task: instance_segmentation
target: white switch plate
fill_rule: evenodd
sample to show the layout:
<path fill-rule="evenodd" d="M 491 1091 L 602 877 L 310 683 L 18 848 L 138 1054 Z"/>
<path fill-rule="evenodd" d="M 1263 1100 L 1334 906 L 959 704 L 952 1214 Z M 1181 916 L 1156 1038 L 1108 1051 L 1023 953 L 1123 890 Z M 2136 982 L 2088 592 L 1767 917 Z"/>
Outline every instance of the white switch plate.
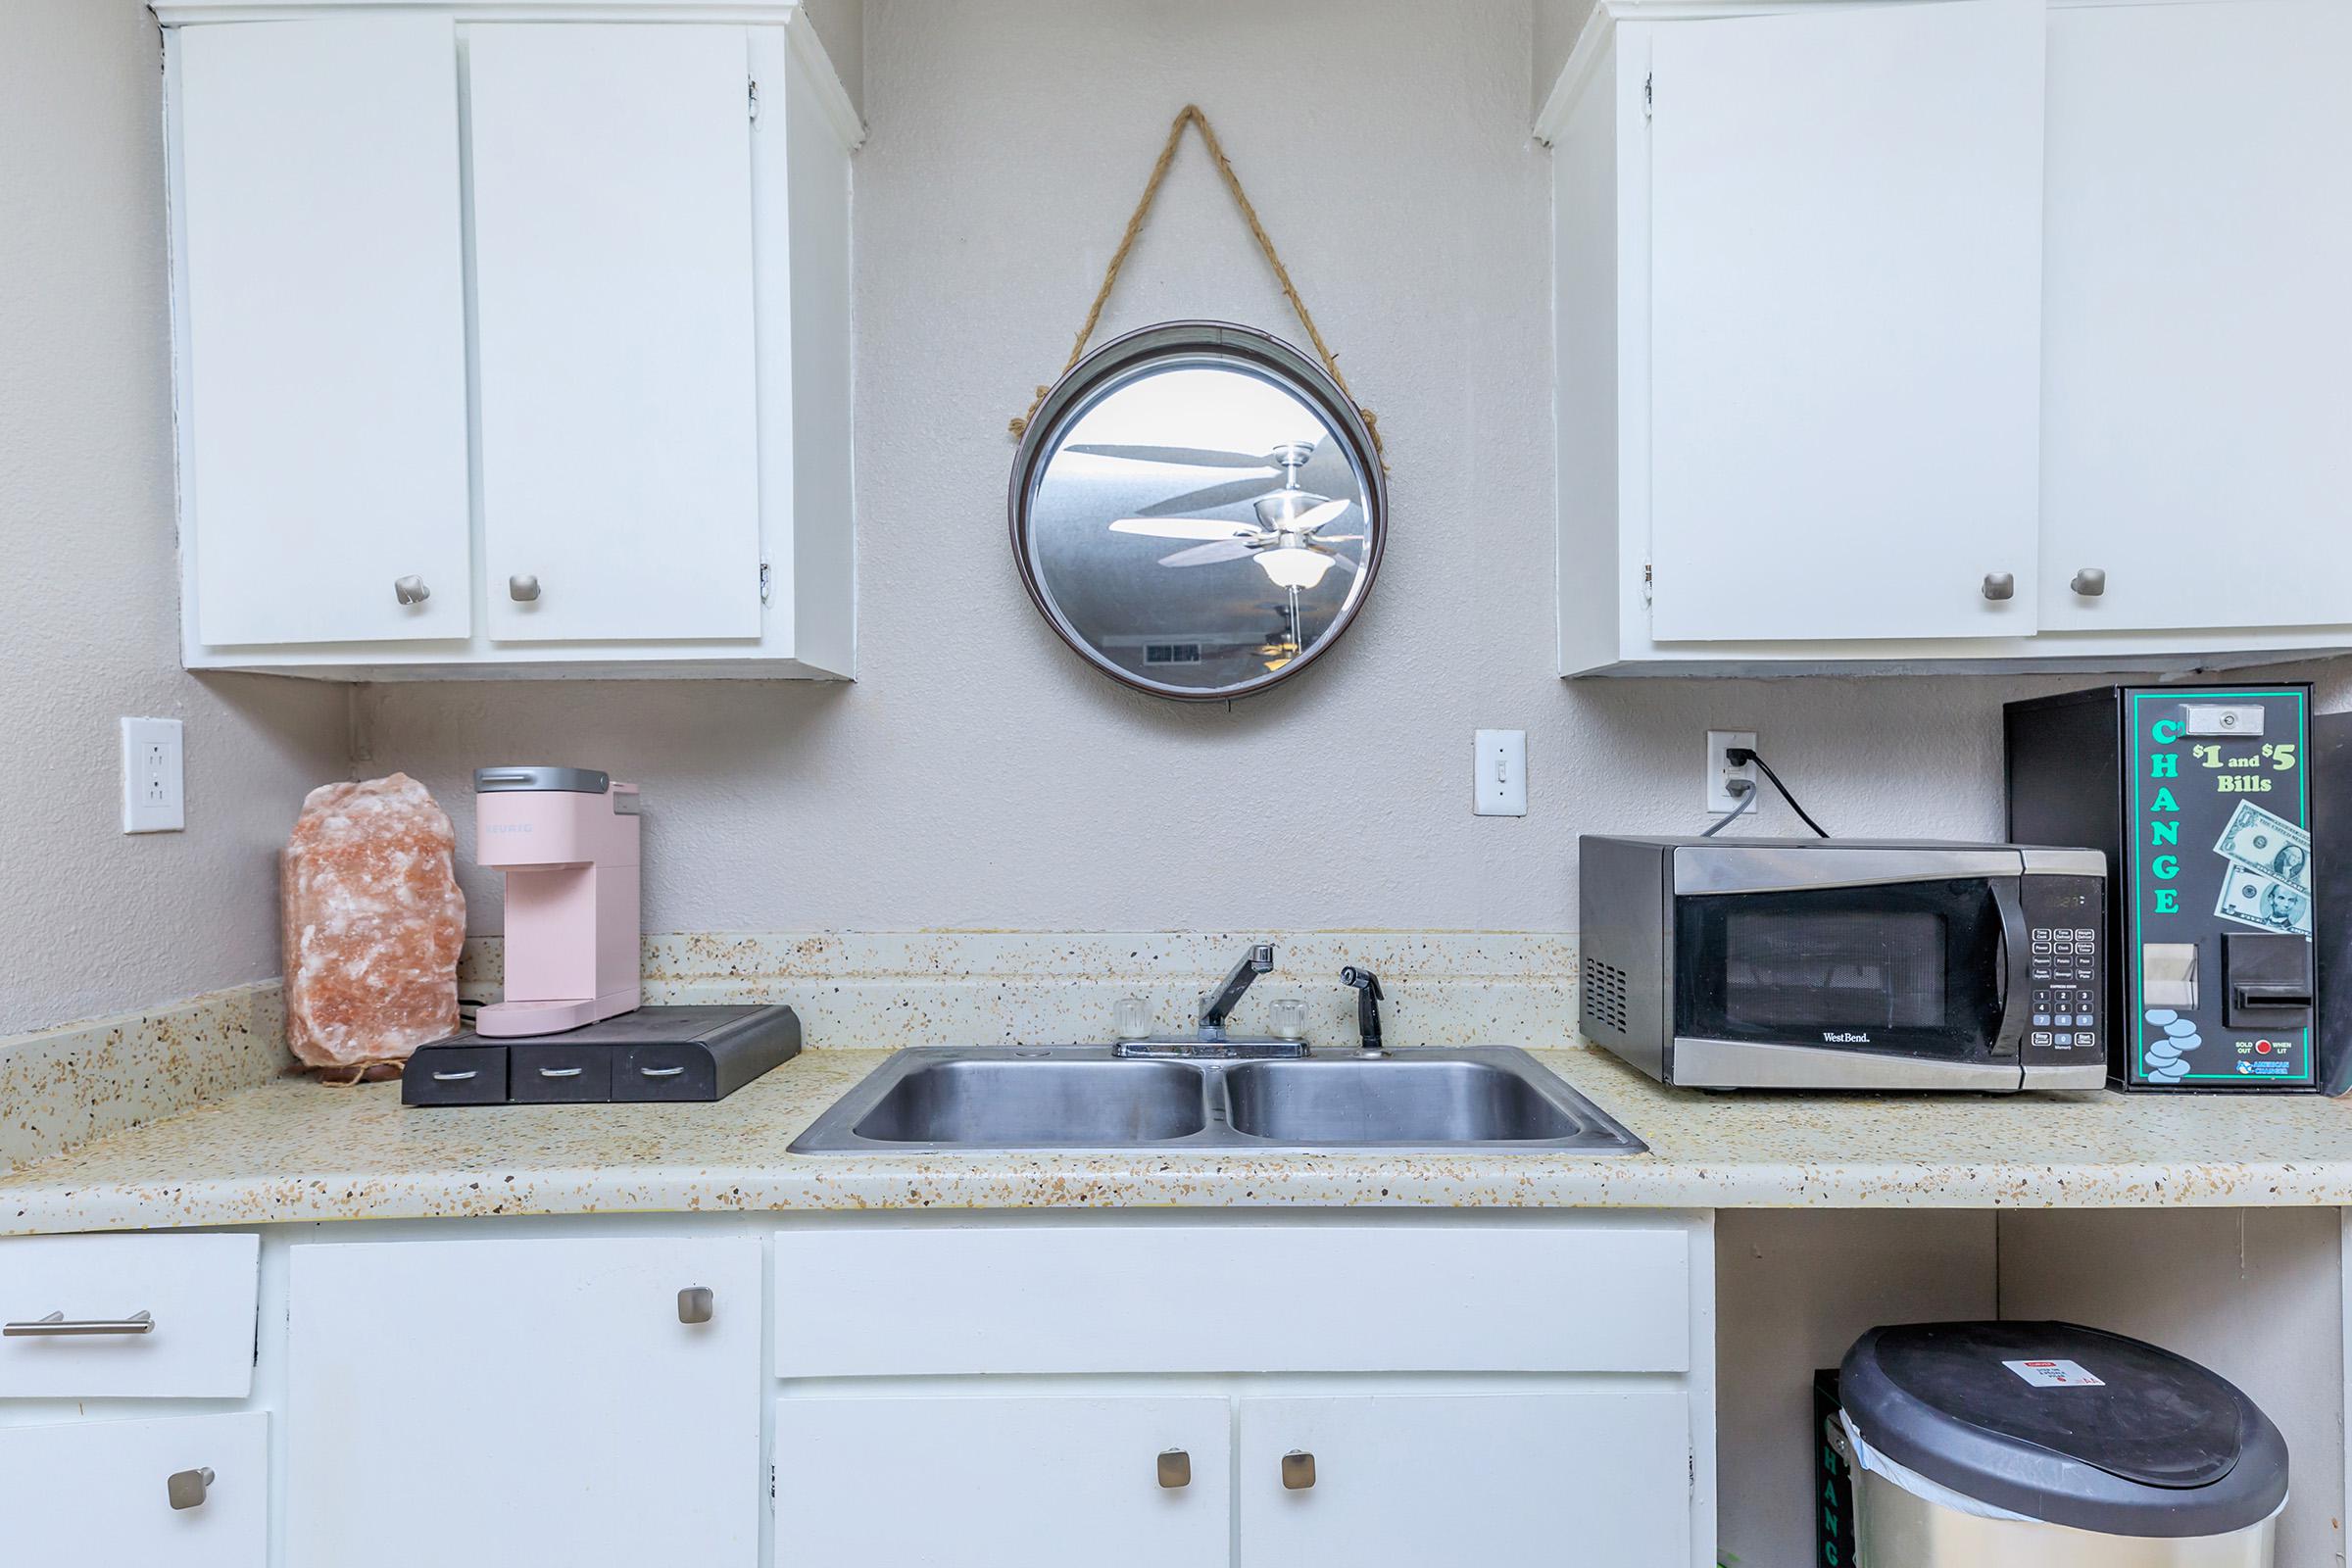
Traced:
<path fill-rule="evenodd" d="M 130 834 L 183 830 L 184 826 L 183 730 L 180 719 L 124 716 L 121 720 L 122 832 Z"/>
<path fill-rule="evenodd" d="M 1474 732 L 1474 814 L 1523 816 L 1527 814 L 1526 741 L 1525 730 L 1481 730 Z"/>
<path fill-rule="evenodd" d="M 1761 782 L 1753 762 L 1736 766 L 1725 760 L 1726 749 L 1736 747 L 1756 748 L 1757 732 L 1708 731 L 1706 737 L 1704 779 L 1706 811 L 1719 816 L 1745 803 L 1752 811 L 1757 804 L 1756 791 Z M 1736 779 L 1745 779 L 1750 787 L 1744 797 L 1736 796 L 1728 787 Z"/>

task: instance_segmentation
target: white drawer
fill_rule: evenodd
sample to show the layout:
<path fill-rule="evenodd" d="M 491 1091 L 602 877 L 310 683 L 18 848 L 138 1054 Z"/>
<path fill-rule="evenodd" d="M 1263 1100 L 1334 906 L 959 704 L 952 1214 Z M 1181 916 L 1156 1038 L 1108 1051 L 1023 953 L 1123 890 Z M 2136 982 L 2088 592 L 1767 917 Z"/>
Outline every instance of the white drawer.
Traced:
<path fill-rule="evenodd" d="M 260 1412 L 139 1420 L 96 1420 L 0 1429 L 0 1562 L 30 1568 L 251 1568 L 267 1562 L 269 1526 L 268 1417 Z M 175 1499 L 173 1476 L 186 1477 Z M 200 1489 L 188 1484 L 209 1471 Z"/>
<path fill-rule="evenodd" d="M 951 1374 L 1344 1371 L 1685 1372 L 1690 1362 L 1690 1235 L 1677 1225 L 1542 1223 L 1523 1225 L 1000 1225 L 883 1227 L 811 1226 L 775 1236 L 775 1366 L 779 1378 Z"/>
<path fill-rule="evenodd" d="M 10 1327 L 0 1338 L 0 1397 L 244 1397 L 250 1393 L 255 1353 L 259 1249 L 256 1235 L 63 1236 L 0 1241 L 0 1320 Z M 152 1324 L 146 1330 L 74 1334 L 48 1333 L 40 1321 L 56 1313 L 71 1324 L 128 1325 L 144 1312 Z"/>

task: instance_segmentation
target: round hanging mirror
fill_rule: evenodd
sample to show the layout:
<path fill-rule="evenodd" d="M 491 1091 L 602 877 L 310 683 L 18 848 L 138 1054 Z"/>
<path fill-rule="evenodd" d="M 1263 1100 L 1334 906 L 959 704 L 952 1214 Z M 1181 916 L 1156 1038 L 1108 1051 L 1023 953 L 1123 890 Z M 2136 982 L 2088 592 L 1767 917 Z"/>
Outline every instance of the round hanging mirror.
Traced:
<path fill-rule="evenodd" d="M 1270 334 L 1214 322 L 1173 322 L 1143 329 L 1104 344 L 1074 366 L 1046 396 L 1025 429 L 1013 466 L 1008 503 L 1013 547 L 1027 590 L 1056 633 L 1097 667 L 1134 688 L 1179 699 L 1217 700 L 1251 695 L 1298 671 L 1332 646 L 1358 612 L 1380 564 L 1386 521 L 1385 487 L 1376 450 L 1359 411 L 1316 363 Z"/>

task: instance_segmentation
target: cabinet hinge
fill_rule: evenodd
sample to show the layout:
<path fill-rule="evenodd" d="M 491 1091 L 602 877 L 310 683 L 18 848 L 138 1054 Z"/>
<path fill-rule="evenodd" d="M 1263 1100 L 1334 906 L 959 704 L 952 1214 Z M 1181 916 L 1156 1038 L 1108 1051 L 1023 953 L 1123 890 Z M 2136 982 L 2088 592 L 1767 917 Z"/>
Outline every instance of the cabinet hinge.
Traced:
<path fill-rule="evenodd" d="M 1643 87 L 1643 108 L 1645 121 L 1652 118 L 1654 106 L 1654 74 L 1645 75 Z"/>
<path fill-rule="evenodd" d="M 768 564 L 763 562 L 760 566 L 759 578 L 760 588 L 760 600 L 762 605 L 768 604 L 770 599 L 770 568 Z"/>
<path fill-rule="evenodd" d="M 760 88 L 756 78 L 748 82 L 748 111 L 750 120 L 757 122 L 760 115 Z"/>
<path fill-rule="evenodd" d="M 1652 563 L 1644 561 L 1642 570 L 1642 596 L 1645 607 L 1653 602 L 1654 575 Z"/>

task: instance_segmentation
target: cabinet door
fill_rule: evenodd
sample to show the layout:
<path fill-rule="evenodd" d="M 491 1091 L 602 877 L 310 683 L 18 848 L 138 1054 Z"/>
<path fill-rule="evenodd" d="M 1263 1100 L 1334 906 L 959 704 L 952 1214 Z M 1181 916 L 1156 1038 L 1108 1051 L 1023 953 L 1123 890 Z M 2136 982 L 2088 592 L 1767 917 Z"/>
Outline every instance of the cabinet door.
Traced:
<path fill-rule="evenodd" d="M 552 25 L 528 23 L 467 28 L 479 366 L 481 460 L 490 637 L 507 640 L 758 638 L 760 626 L 748 44 L 742 28 L 694 25 Z M 519 578 L 536 580 L 536 598 L 515 598 Z"/>
<path fill-rule="evenodd" d="M 1649 229 L 1651 635 L 1660 641 L 2019 636 L 2035 629 L 2042 57 L 2041 0 L 1956 0 L 1941 4 L 1856 7 L 1814 14 L 1661 24 L 1650 30 Z M 2012 577 L 2013 597 L 1986 599 L 1987 574 Z"/>
<path fill-rule="evenodd" d="M 2352 381 L 2343 371 L 2352 332 L 2352 212 L 2342 172 L 2352 161 L 2352 98 L 2342 80 L 2352 50 L 2352 9 L 2337 0 L 2053 7 L 2050 13 L 2042 622 L 2056 628 L 2152 629 L 2301 626 L 2352 623 Z M 2104 572 L 2104 592 L 2085 596 L 2071 585 L 2084 567 Z"/>
<path fill-rule="evenodd" d="M 1272 1398 L 1242 1400 L 1238 1486 L 1240 1568 L 1446 1568 L 1461 1563 L 1486 1568 L 1690 1568 L 1690 1457 L 1686 1390 L 1675 1384 L 1621 1392 Z M 1311 1485 L 1301 1471 L 1293 1454 L 1311 1461 Z"/>
<path fill-rule="evenodd" d="M 564 1568 L 635 1568 L 663 1563 L 748 1568 L 757 1562 L 763 1490 L 760 1439 L 762 1282 L 759 1242 L 729 1240 L 547 1240 L 304 1246 L 290 1254 L 287 1559 L 308 1568 L 414 1568 L 417 1565 L 564 1564 Z M 712 1292 L 709 1321 L 687 1323 L 678 1293 L 698 1286 Z"/>
<path fill-rule="evenodd" d="M 139 1568 L 267 1568 L 269 1524 L 267 1416 L 257 1413 L 147 1420 L 100 1421 L 0 1428 L 0 1561 L 28 1568 L 133 1565 Z M 171 1479 L 176 1474 L 210 1469 L 212 1481 L 181 1494 L 175 1507 Z"/>
<path fill-rule="evenodd" d="M 787 1397 L 776 1405 L 775 1497 L 777 1568 L 1216 1568 L 1227 1562 L 1230 1534 L 1230 1405 L 1223 1397 Z"/>
<path fill-rule="evenodd" d="M 183 508 L 191 527 L 197 639 L 216 646 L 466 637 L 470 630 L 469 531 L 455 41 L 448 18 L 374 17 L 194 25 L 173 29 L 176 266 L 187 361 L 182 372 Z M 396 584 L 413 576 L 429 596 L 410 604 Z"/>

